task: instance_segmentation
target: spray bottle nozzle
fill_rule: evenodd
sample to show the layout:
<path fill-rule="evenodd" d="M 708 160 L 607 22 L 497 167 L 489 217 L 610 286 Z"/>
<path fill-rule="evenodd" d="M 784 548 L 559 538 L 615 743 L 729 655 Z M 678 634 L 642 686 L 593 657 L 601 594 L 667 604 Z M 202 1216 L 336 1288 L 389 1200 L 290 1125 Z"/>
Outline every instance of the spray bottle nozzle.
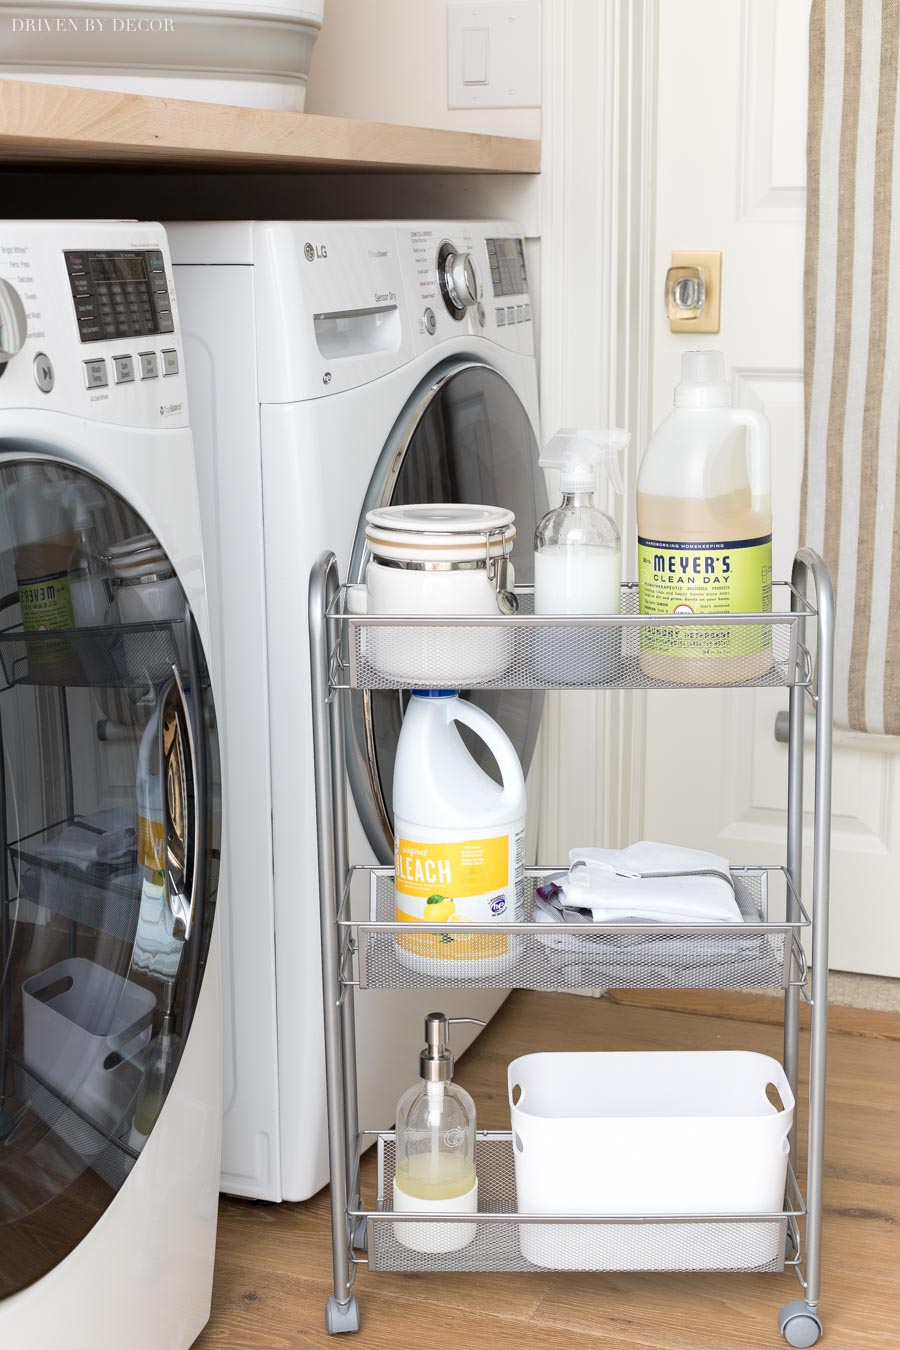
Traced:
<path fill-rule="evenodd" d="M 630 433 L 620 428 L 597 430 L 562 428 L 554 435 L 544 448 L 539 461 L 542 466 L 559 468 L 561 472 L 561 487 L 563 492 L 586 492 L 595 490 L 598 470 L 602 466 L 614 490 L 620 494 L 625 491 L 618 457 L 630 442 Z"/>

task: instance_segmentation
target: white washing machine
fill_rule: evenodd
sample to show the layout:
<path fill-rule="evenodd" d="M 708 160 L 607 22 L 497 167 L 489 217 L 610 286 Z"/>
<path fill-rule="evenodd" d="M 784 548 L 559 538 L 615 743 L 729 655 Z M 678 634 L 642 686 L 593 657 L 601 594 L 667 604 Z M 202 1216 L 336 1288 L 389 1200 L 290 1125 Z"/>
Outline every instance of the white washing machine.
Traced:
<path fill-rule="evenodd" d="M 547 506 L 538 460 L 538 398 L 523 240 L 517 227 L 501 223 L 281 223 L 168 225 L 181 304 L 207 556 L 215 667 L 219 670 L 228 821 L 227 861 L 233 904 L 223 931 L 226 993 L 223 1189 L 245 1196 L 301 1201 L 323 1185 L 328 1170 L 307 620 L 308 578 L 313 563 L 323 548 L 334 548 L 344 575 L 358 576 L 363 563 L 363 523 L 367 508 L 389 502 L 464 501 L 502 504 L 515 510 L 518 525 L 517 574 L 530 581 L 534 527 Z M 488 1018 L 503 999 L 502 991 L 425 992 L 419 997 L 366 991 L 357 1001 L 361 1124 L 365 1129 L 392 1123 L 397 1098 L 416 1077 L 423 1014 L 435 1006 Z M 395 694 L 356 700 L 348 763 L 356 807 L 351 853 L 356 860 L 392 861 L 391 775 L 403 704 Z M 477 698 L 508 730 L 527 769 L 534 756 L 542 706 L 540 694 L 490 692 Z"/>
<path fill-rule="evenodd" d="M 180 332 L 165 234 L 159 224 L 0 221 L 0 1017 L 0 1344 L 22 1350 L 179 1350 L 192 1344 L 209 1316 L 217 1216 L 221 1078 L 217 898 L 221 800 L 215 718 L 206 658 L 208 626 L 196 484 Z"/>

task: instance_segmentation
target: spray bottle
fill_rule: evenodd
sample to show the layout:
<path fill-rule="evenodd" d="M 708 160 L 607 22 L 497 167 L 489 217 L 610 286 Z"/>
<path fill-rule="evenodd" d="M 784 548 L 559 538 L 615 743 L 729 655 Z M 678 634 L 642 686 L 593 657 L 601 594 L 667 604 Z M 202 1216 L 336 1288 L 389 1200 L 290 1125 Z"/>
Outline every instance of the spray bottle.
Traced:
<path fill-rule="evenodd" d="M 535 613 L 540 614 L 612 614 L 620 612 L 621 538 L 614 520 L 595 505 L 594 496 L 598 472 L 602 466 L 614 490 L 621 495 L 624 489 L 618 458 L 630 441 L 629 433 L 620 429 L 597 431 L 569 429 L 558 430 L 540 455 L 540 465 L 561 469 L 562 504 L 542 518 L 535 535 Z"/>
<path fill-rule="evenodd" d="M 477 1212 L 478 1185 L 475 1168 L 476 1108 L 470 1095 L 452 1081 L 454 1058 L 448 1042 L 450 1024 L 458 1022 L 477 1022 L 484 1025 L 479 1019 L 449 1018 L 442 1012 L 430 1012 L 425 1019 L 425 1046 L 420 1055 L 420 1080 L 402 1096 L 397 1106 L 394 1193 L 394 1212 L 416 1212 L 425 1214 Z M 477 1225 L 464 1223 L 395 1223 L 394 1234 L 399 1243 L 419 1252 L 444 1252 L 457 1250 L 474 1240 Z"/>

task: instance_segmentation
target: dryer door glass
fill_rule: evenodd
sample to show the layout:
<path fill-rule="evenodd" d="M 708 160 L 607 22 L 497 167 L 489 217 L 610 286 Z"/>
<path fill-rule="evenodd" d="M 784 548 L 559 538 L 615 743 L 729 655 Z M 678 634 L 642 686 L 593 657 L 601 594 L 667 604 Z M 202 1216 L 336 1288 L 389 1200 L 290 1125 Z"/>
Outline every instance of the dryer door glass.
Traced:
<path fill-rule="evenodd" d="M 202 984 L 215 908 L 220 829 L 216 730 L 208 672 L 192 613 L 174 567 L 144 520 L 119 496 L 97 480 L 59 463 L 18 457 L 12 445 L 0 461 L 0 1126 L 0 1298 L 29 1286 L 68 1255 L 103 1214 L 135 1165 L 171 1089 Z"/>
<path fill-rule="evenodd" d="M 518 583 L 533 584 L 533 541 L 537 524 L 548 508 L 545 480 L 538 463 L 539 449 L 529 414 L 513 388 L 495 369 L 474 360 L 453 359 L 435 370 L 409 400 L 380 458 L 360 520 L 350 570 L 350 581 L 365 580 L 365 513 L 378 505 L 444 502 L 463 502 L 502 506 L 515 512 L 517 537 L 512 556 Z M 353 695 L 347 763 L 357 809 L 376 856 L 384 863 L 393 862 L 392 799 L 394 755 L 407 696 L 382 690 Z M 543 705 L 542 692 L 485 690 L 464 695 L 488 712 L 509 734 L 527 774 L 534 753 Z M 471 752 L 488 773 L 497 772 L 485 744 L 461 730 Z"/>

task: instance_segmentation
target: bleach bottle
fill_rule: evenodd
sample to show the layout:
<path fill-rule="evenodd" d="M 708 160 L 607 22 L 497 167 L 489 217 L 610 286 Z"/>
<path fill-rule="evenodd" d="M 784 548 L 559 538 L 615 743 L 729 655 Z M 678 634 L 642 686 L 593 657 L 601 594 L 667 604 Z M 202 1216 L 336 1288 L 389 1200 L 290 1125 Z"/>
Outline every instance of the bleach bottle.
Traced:
<path fill-rule="evenodd" d="M 393 801 L 395 831 L 395 915 L 396 921 L 435 924 L 435 933 L 414 933 L 396 938 L 397 955 L 404 964 L 422 973 L 460 978 L 489 975 L 504 970 L 515 958 L 515 940 L 504 933 L 458 933 L 454 924 L 521 922 L 524 918 L 524 849 L 526 794 L 523 770 L 511 740 L 489 715 L 451 690 L 416 690 L 412 695 L 401 728 L 395 759 Z M 465 725 L 488 747 L 500 771 L 499 785 L 473 760 L 456 726 Z"/>

